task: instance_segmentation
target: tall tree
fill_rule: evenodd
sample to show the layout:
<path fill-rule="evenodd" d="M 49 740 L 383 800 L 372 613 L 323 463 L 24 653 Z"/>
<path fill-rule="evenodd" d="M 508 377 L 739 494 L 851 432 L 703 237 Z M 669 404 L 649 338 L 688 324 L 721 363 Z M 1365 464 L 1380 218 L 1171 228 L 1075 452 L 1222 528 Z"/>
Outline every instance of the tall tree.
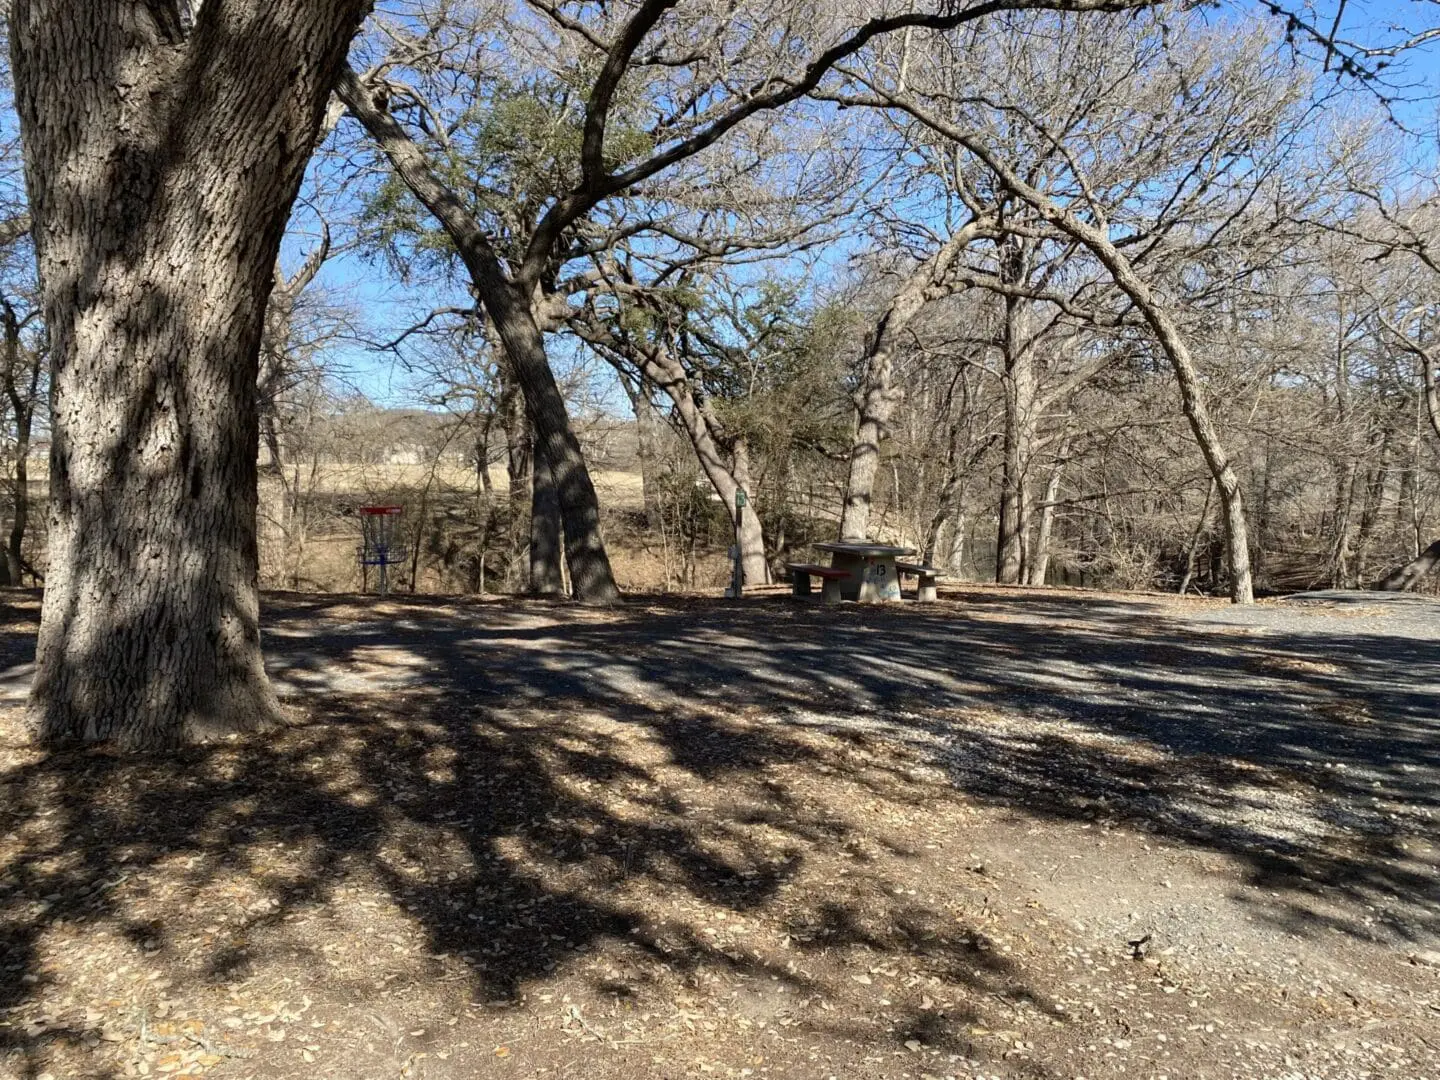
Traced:
<path fill-rule="evenodd" d="M 444 180 L 422 150 L 383 105 L 384 99 L 347 70 L 339 87 L 339 96 L 384 152 L 408 188 L 441 224 L 469 273 L 475 289 L 509 357 L 510 367 L 522 392 L 533 433 L 531 588 L 542 595 L 558 592 L 561 530 L 575 598 L 588 603 L 609 604 L 620 598 L 600 531 L 600 509 L 594 486 L 547 356 L 541 322 L 533 301 L 538 282 L 513 279 L 479 220 Z"/>
<path fill-rule="evenodd" d="M 49 564 L 31 702 L 32 723 L 43 741 L 110 740 L 126 747 L 164 747 L 204 735 L 262 728 L 280 715 L 260 653 L 256 538 L 257 380 L 259 347 L 282 234 L 331 91 L 370 0 L 149 0 L 14 0 L 9 15 L 12 64 L 52 364 Z"/>
<path fill-rule="evenodd" d="M 555 117 L 536 118 L 554 129 L 565 128 L 570 154 L 536 184 L 505 198 L 499 216 L 523 223 L 523 242 L 512 252 L 503 251 L 434 159 L 387 107 L 393 97 L 417 101 L 417 127 L 445 150 L 450 127 L 437 123 L 425 97 L 403 83 L 387 85 L 386 72 L 405 66 L 434 69 L 457 13 L 450 4 L 434 4 L 420 36 L 398 25 L 388 37 L 399 45 L 363 78 L 347 72 L 339 94 L 391 161 L 410 190 L 442 224 L 464 263 L 515 365 L 536 429 L 536 461 L 548 456 L 566 525 L 565 540 L 577 596 L 604 602 L 615 595 L 598 529 L 598 505 L 577 442 L 564 431 L 563 404 L 549 379 L 542 330 L 547 319 L 545 295 L 563 264 L 576 256 L 576 228 L 605 203 L 654 182 L 660 175 L 700 156 L 743 125 L 804 100 L 840 62 L 894 32 L 915 27 L 942 29 L 980 22 L 997 12 L 1021 7 L 1110 13 L 1148 6 L 1155 0 L 943 0 L 928 10 L 882 10 L 860 21 L 843 8 L 822 8 L 799 17 L 790 4 L 757 9 L 736 20 L 707 1 L 647 0 L 607 5 L 535 0 L 529 6 L 547 16 L 549 27 L 520 26 L 513 41 L 548 40 L 560 94 Z M 490 203 L 498 198 L 481 163 L 471 163 L 460 179 Z M 471 26 L 460 35 L 472 41 L 479 36 Z"/>

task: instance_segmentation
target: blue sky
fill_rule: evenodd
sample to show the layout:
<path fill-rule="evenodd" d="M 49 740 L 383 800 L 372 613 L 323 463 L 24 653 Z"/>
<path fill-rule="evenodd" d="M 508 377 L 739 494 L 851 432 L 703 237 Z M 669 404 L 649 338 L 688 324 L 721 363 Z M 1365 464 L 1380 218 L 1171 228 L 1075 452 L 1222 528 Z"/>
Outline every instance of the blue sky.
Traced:
<path fill-rule="evenodd" d="M 372 338 L 388 339 L 435 307 L 468 304 L 467 294 L 453 283 L 431 280 L 397 281 L 382 262 L 353 254 L 339 256 L 328 265 L 321 281 L 329 289 L 353 305 Z M 1435 131 L 1436 98 L 1440 95 L 1440 41 L 1411 51 L 1387 71 L 1395 116 L 1414 131 Z M 1408 29 L 1440 24 L 1440 0 L 1352 0 L 1345 6 L 1340 38 L 1353 41 L 1392 43 L 1404 39 Z M 380 404 L 407 405 L 417 403 L 416 376 L 397 364 L 393 356 L 376 352 L 358 342 L 337 346 L 335 353 L 356 387 Z M 1305 8 L 1305 18 L 1327 31 L 1334 19 L 1335 4 L 1328 2 Z M 623 410 L 623 397 L 617 390 L 611 397 L 617 411 Z M 1247 1 L 1229 9 L 1256 9 Z M 557 361 L 564 362 L 565 350 L 557 348 Z M 1319 50 L 1308 46 L 1304 51 L 1318 57 Z"/>

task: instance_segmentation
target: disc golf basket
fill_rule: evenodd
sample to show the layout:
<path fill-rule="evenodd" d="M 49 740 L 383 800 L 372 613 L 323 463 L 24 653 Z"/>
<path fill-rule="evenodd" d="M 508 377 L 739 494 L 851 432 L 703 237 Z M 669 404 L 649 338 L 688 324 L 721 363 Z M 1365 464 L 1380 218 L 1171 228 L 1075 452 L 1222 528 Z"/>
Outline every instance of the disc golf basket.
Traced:
<path fill-rule="evenodd" d="M 398 542 L 396 534 L 403 507 L 391 505 L 358 507 L 358 512 L 362 528 L 363 544 L 358 551 L 362 574 L 362 591 L 368 591 L 368 573 L 371 566 L 377 567 L 377 593 L 387 596 L 389 589 L 389 567 L 403 564 L 408 556 L 403 542 Z"/>

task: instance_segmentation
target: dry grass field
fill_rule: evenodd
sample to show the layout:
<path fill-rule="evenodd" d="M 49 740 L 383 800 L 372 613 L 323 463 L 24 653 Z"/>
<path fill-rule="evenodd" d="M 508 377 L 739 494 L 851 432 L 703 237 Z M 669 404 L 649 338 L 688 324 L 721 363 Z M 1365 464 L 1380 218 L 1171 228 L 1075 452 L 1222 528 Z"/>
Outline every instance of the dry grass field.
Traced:
<path fill-rule="evenodd" d="M 437 465 L 401 463 L 360 464 L 325 462 L 312 471 L 302 470 L 301 483 L 313 497 L 340 496 L 379 496 L 388 493 L 403 493 L 417 499 L 429 486 L 432 491 L 459 493 L 476 491 L 477 479 L 474 467 L 454 462 L 442 462 Z M 592 479 L 606 508 L 627 510 L 642 507 L 642 485 L 639 473 L 619 470 L 592 470 Z M 503 467 L 491 466 L 490 477 L 494 492 L 508 494 L 508 477 Z M 278 486 L 273 479 L 262 478 L 262 486 Z"/>

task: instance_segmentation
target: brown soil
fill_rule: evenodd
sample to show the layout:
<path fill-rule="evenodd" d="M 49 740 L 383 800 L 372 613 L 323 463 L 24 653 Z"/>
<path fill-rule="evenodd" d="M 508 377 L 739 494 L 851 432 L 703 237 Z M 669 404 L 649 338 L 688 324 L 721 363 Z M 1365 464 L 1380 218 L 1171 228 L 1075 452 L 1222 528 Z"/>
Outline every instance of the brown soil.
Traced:
<path fill-rule="evenodd" d="M 969 590 L 929 609 L 824 611 L 770 599 L 739 608 L 701 599 L 641 602 L 601 614 L 531 603 L 272 597 L 267 619 L 277 679 L 295 695 L 291 728 L 148 760 L 28 748 L 15 704 L 0 716 L 0 1076 L 68 1078 L 198 1074 L 220 1078 L 703 1077 L 1440 1078 L 1440 984 L 1431 803 L 1417 823 L 1350 827 L 1390 793 L 1367 781 L 1363 796 L 1331 782 L 1348 764 L 1336 750 L 1312 769 L 1283 760 L 1269 743 L 1252 753 L 1179 744 L 1097 716 L 1131 690 L 1104 647 L 1177 678 L 1164 693 L 1193 694 L 1183 677 L 1220 654 L 1318 732 L 1417 720 L 1384 694 L 1357 701 L 1335 682 L 1364 665 L 1270 626 L 1168 622 L 1209 608 L 1160 599 Z M 938 651 L 903 655 L 895 687 L 839 678 L 855 652 L 823 652 L 826 641 L 919 642 Z M 22 672 L 37 602 L 13 592 L 0 624 L 4 665 Z M 1008 691 L 980 660 L 999 656 L 1053 700 Z M 714 666 L 717 652 L 748 649 L 750 681 Z M 1434 765 L 1434 739 L 1391 761 L 1396 770 Z"/>

